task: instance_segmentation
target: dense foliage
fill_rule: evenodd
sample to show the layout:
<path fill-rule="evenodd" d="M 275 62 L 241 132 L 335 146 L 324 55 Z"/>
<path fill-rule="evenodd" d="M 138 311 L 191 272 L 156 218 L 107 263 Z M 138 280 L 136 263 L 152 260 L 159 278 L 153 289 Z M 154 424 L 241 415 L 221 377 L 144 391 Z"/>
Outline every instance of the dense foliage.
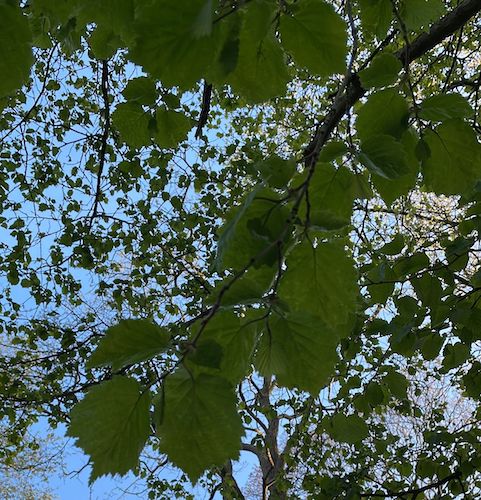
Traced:
<path fill-rule="evenodd" d="M 133 472 L 148 482 L 150 498 L 189 498 L 197 481 L 214 497 L 243 498 L 247 495 L 235 474 L 241 450 L 255 458 L 259 468 L 249 487 L 259 498 L 478 498 L 481 493 L 481 358 L 481 273 L 479 262 L 481 221 L 480 0 L 0 0 L 0 237 L 1 419 L 9 427 L 3 459 L 7 460 L 37 417 L 47 416 L 52 426 L 68 422 L 68 433 L 91 458 L 91 481 L 102 475 Z"/>

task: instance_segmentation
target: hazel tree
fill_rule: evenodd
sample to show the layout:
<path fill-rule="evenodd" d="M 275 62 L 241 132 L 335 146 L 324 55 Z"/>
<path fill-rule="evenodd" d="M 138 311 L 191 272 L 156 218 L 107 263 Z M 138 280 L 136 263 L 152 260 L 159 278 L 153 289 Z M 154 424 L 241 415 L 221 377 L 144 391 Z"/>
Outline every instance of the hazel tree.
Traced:
<path fill-rule="evenodd" d="M 30 0 L 0 0 L 0 219 L 1 333 L 5 348 L 0 355 L 1 417 L 18 437 L 40 416 L 47 416 L 52 426 L 67 422 L 69 435 L 90 458 L 92 483 L 98 476 L 133 473 L 147 481 L 151 498 L 192 497 L 190 482 L 225 498 L 245 498 L 235 467 L 241 452 L 250 454 L 258 464 L 262 498 L 475 498 L 479 495 L 481 362 L 479 241 L 481 190 L 479 0 Z M 462 423 L 453 422 L 453 406 L 464 408 Z M 180 471 L 174 480 L 161 472 L 165 466 Z M 445 389 L 437 399 L 428 397 L 440 383 Z M 400 421 L 413 428 L 413 433 L 399 432 Z"/>

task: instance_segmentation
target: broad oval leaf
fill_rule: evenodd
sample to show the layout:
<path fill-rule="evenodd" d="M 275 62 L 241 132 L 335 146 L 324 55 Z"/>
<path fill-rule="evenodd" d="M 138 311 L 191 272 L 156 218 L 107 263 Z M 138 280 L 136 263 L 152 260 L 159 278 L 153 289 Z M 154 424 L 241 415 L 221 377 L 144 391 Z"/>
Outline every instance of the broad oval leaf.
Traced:
<path fill-rule="evenodd" d="M 171 461 L 182 469 L 194 484 L 208 467 L 221 466 L 229 459 L 237 459 L 239 455 L 241 439 L 243 433 L 241 421 L 236 408 L 236 398 L 232 387 L 225 379 L 207 374 L 201 374 L 194 379 L 186 370 L 182 369 L 166 378 L 163 399 L 163 409 L 162 420 L 156 431 L 160 439 L 159 446 L 162 452 L 166 453 Z"/>
<path fill-rule="evenodd" d="M 297 4 L 290 4 L 288 8 L 291 13 L 282 15 L 280 21 L 280 31 L 283 47 L 290 53 L 297 64 L 321 76 L 328 76 L 334 73 L 344 73 L 346 68 L 347 42 L 346 26 L 341 17 L 336 13 L 331 5 L 317 0 L 306 0 Z"/>
<path fill-rule="evenodd" d="M 138 466 L 139 456 L 150 434 L 150 395 L 149 391 L 142 392 L 139 383 L 132 378 L 117 376 L 90 389 L 86 396 L 71 411 L 71 422 L 66 435 L 76 438 L 76 445 L 83 449 L 90 457 L 92 462 L 91 483 L 98 477 L 109 474 L 118 474 L 123 475 Z"/>
<path fill-rule="evenodd" d="M 112 370 L 116 371 L 126 366 L 150 359 L 165 350 L 169 343 L 170 339 L 169 333 L 164 329 L 147 320 L 138 319 L 140 320 L 122 320 L 116 325 L 109 328 L 92 355 L 88 363 L 88 367 L 112 366 Z"/>

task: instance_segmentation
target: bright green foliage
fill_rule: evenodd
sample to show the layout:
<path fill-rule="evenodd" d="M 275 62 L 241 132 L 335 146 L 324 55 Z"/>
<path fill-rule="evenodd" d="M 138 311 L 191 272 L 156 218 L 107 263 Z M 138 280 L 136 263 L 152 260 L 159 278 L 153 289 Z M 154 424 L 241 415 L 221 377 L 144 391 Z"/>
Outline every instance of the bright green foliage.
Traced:
<path fill-rule="evenodd" d="M 363 141 L 370 139 L 374 136 L 379 135 L 389 135 L 399 139 L 407 127 L 408 113 L 408 104 L 404 98 L 394 89 L 386 89 L 375 93 L 370 96 L 367 101 L 359 110 L 356 125 L 359 138 Z"/>
<path fill-rule="evenodd" d="M 234 71 L 229 75 L 227 80 L 234 90 L 245 97 L 250 102 L 260 102 L 284 93 L 286 85 L 289 79 L 284 56 L 281 47 L 274 34 L 274 20 L 275 12 L 271 3 L 261 0 L 248 5 L 242 17 L 239 39 L 238 60 Z"/>
<path fill-rule="evenodd" d="M 231 276 L 217 283 L 211 294 L 206 301 L 209 305 L 216 302 L 222 290 L 221 305 L 227 307 L 242 304 L 250 304 L 259 302 L 261 298 L 270 288 L 275 277 L 275 269 L 269 266 L 264 265 L 256 269 L 257 268 L 253 268 L 247 271 L 243 276 L 236 280 Z"/>
<path fill-rule="evenodd" d="M 268 375 L 275 375 L 280 384 L 289 387 L 296 387 L 316 394 L 328 381 L 333 374 L 337 357 L 336 348 L 338 341 L 338 334 L 336 330 L 330 329 L 316 316 L 293 313 L 284 318 L 280 316 L 267 324 L 264 330 L 257 357 L 256 363 L 261 373 Z"/>
<path fill-rule="evenodd" d="M 219 358 L 218 366 L 212 367 L 220 369 L 212 374 L 220 374 L 233 383 L 239 382 L 246 374 L 249 370 L 255 345 L 257 338 L 258 321 L 251 317 L 241 319 L 232 312 L 220 312 L 209 322 L 201 337 L 203 341 L 214 342 L 220 347 L 221 351 Z M 196 346 L 192 355 L 196 356 L 198 348 Z M 215 352 L 220 352 L 217 348 Z M 190 355 L 188 359 L 193 359 Z"/>
<path fill-rule="evenodd" d="M 233 390 L 229 383 L 222 378 L 204 374 L 194 378 L 185 370 L 181 370 L 167 379 L 163 393 L 163 406 L 162 419 L 157 428 L 161 450 L 167 454 L 171 461 L 183 469 L 194 483 L 206 468 L 214 465 L 221 466 L 229 459 L 238 458 L 242 426 L 236 410 L 236 402 Z"/>
<path fill-rule="evenodd" d="M 423 163 L 423 175 L 426 188 L 438 194 L 466 193 L 473 189 L 476 182 L 481 176 L 480 168 L 481 164 L 481 147 L 473 130 L 468 124 L 460 120 L 449 120 L 437 126 L 435 130 L 426 132 L 425 137 L 430 153 L 429 157 Z"/>
<path fill-rule="evenodd" d="M 291 251 L 286 260 L 287 268 L 279 287 L 279 297 L 289 305 L 289 311 L 300 313 L 308 313 L 313 316 L 317 316 L 327 327 L 337 331 L 338 335 L 347 333 L 353 313 L 354 315 L 357 296 L 357 276 L 352 261 L 346 254 L 342 242 L 320 243 L 314 248 L 309 241 L 305 241 Z"/>
<path fill-rule="evenodd" d="M 363 29 L 367 34 L 375 36 L 380 39 L 384 38 L 391 23 L 392 17 L 392 7 L 389 0 L 359 0 L 360 12 L 361 20 Z"/>
<path fill-rule="evenodd" d="M 217 260 L 219 268 L 232 268 L 238 271 L 249 265 L 250 260 L 255 259 L 254 266 L 271 265 L 276 262 L 278 254 L 278 246 L 275 242 L 285 234 L 289 226 L 289 212 L 282 204 L 278 203 L 279 197 L 275 192 L 267 189 L 256 189 L 249 194 L 240 208 L 234 208 L 227 216 L 227 222 L 221 230 L 218 248 Z"/>
<path fill-rule="evenodd" d="M 442 0 L 404 0 L 401 4 L 401 16 L 407 29 L 411 31 L 416 31 L 422 28 L 428 28 L 431 23 L 441 17 L 445 12 L 445 7 Z"/>
<path fill-rule="evenodd" d="M 444 121 L 450 119 L 460 118 L 460 119 L 469 117 L 473 111 L 467 100 L 459 94 L 439 94 L 425 99 L 420 106 L 419 116 L 425 120 L 438 121 Z"/>
<path fill-rule="evenodd" d="M 112 116 L 112 121 L 113 125 L 118 131 L 122 140 L 126 142 L 130 147 L 137 148 L 151 144 L 151 135 L 150 125 L 151 117 L 149 113 L 145 111 L 140 104 L 132 103 L 120 103 L 117 107 Z"/>
<path fill-rule="evenodd" d="M 372 172 L 387 179 L 395 179 L 407 174 L 409 170 L 407 163 L 406 153 L 402 143 L 395 140 L 392 136 L 386 135 L 373 135 L 362 143 L 361 148 L 362 152 L 360 158 L 364 165 Z"/>
<path fill-rule="evenodd" d="M 344 23 L 329 4 L 316 0 L 306 0 L 298 4 L 291 4 L 288 8 L 289 12 L 281 17 L 280 26 L 281 37 L 284 48 L 288 51 L 299 65 L 318 75 L 325 76 L 335 73 L 343 73 L 345 69 L 346 47 L 346 28 Z"/>
<path fill-rule="evenodd" d="M 265 498 L 480 497 L 481 473 L 479 342 L 481 338 L 481 159 L 479 101 L 479 0 L 413 0 L 64 0 L 0 1 L 0 278 L 0 419 L 8 424 L 0 467 L 21 452 L 30 425 L 46 413 L 53 425 L 63 424 L 71 411 L 70 433 L 92 461 L 92 478 L 132 471 L 147 485 L 149 498 L 250 497 L 236 479 L 240 451 L 250 453 L 259 466 L 259 485 Z"/>
<path fill-rule="evenodd" d="M 398 78 L 402 65 L 398 58 L 392 54 L 388 53 L 383 53 L 376 57 L 375 57 L 368 67 L 359 72 L 361 83 L 364 88 L 379 87 L 383 87 L 394 83 Z"/>
<path fill-rule="evenodd" d="M 288 184 L 296 170 L 296 162 L 291 159 L 284 159 L 276 155 L 272 155 L 264 160 L 256 163 L 255 167 L 267 184 L 275 188 L 281 189 L 288 185 Z"/>
<path fill-rule="evenodd" d="M 311 224 L 315 227 L 325 230 L 332 230 L 341 228 L 349 224 L 351 219 L 354 199 L 363 197 L 359 190 L 359 186 L 357 177 L 344 167 L 336 169 L 331 165 L 327 164 L 319 164 L 309 186 L 309 219 Z M 301 214 L 307 216 L 308 208 L 305 204 L 301 210 Z"/>
<path fill-rule="evenodd" d="M 153 79 L 146 77 L 139 77 L 129 81 L 122 94 L 128 102 L 135 102 L 142 105 L 154 106 L 159 96 Z"/>
<path fill-rule="evenodd" d="M 28 24 L 27 18 L 21 12 L 19 8 L 12 4 L 2 2 L 0 5 L 0 74 L 2 75 L 0 81 L 0 98 L 16 91 L 28 78 L 33 60 L 31 47 L 32 39 Z"/>
<path fill-rule="evenodd" d="M 147 320 L 123 320 L 117 325 L 109 328 L 89 360 L 89 366 L 93 367 L 106 366 L 111 366 L 115 372 L 125 366 L 149 359 L 164 351 L 168 344 L 170 339 L 168 332 Z"/>
<path fill-rule="evenodd" d="M 215 58 L 219 47 L 217 41 L 219 30 L 212 26 L 210 32 L 196 30 L 196 22 L 203 13 L 205 0 L 195 0 L 180 3 L 175 0 L 156 0 L 149 2 L 143 2 L 136 10 L 136 18 L 134 26 L 135 34 L 135 44 L 128 53 L 134 62 L 143 66 L 145 70 L 168 86 L 179 85 L 183 88 L 189 88 L 206 73 L 208 67 Z"/>
<path fill-rule="evenodd" d="M 118 376 L 91 389 L 82 401 L 73 408 L 71 414 L 71 421 L 68 431 L 68 435 L 76 438 L 76 442 L 91 458 L 93 464 L 90 482 L 105 474 L 124 474 L 138 466 L 139 455 L 145 444 L 150 433 L 150 419 L 149 415 L 150 397 L 149 392 L 141 392 L 139 383 L 131 378 Z"/>
<path fill-rule="evenodd" d="M 384 201 L 389 205 L 401 196 L 408 194 L 411 189 L 415 186 L 419 173 L 420 167 L 420 163 L 415 153 L 415 149 L 418 142 L 418 138 L 412 129 L 408 129 L 402 136 L 400 142 L 404 151 L 404 163 L 403 167 L 408 170 L 407 172 L 393 179 L 389 179 L 384 176 L 374 174 L 371 178 L 374 186 Z M 392 163 L 392 158 L 389 163 Z"/>
<path fill-rule="evenodd" d="M 186 138 L 188 132 L 192 126 L 191 121 L 183 113 L 174 111 L 166 110 L 163 108 L 158 108 L 155 115 L 156 123 L 155 141 L 160 147 L 167 148 L 172 148 L 177 146 L 180 142 Z"/>

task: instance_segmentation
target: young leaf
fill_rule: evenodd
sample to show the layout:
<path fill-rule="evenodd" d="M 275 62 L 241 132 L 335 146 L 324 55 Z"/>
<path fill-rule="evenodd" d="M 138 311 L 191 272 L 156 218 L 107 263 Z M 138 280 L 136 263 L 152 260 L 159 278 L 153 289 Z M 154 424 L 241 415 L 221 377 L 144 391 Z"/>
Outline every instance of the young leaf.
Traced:
<path fill-rule="evenodd" d="M 219 360 L 218 366 L 211 366 L 211 368 L 218 368 L 220 372 L 209 372 L 220 375 L 228 380 L 233 384 L 238 383 L 241 378 L 246 375 L 251 364 L 251 360 L 257 338 L 258 322 L 256 317 L 250 314 L 245 318 L 241 318 L 232 312 L 227 311 L 223 311 L 216 314 L 208 323 L 201 337 L 203 342 L 214 343 L 218 345 L 222 351 Z M 214 349 L 219 352 L 218 348 Z"/>
<path fill-rule="evenodd" d="M 230 241 L 234 238 L 237 226 L 241 220 L 246 211 L 252 203 L 256 195 L 260 190 L 262 186 L 258 185 L 249 193 L 240 206 L 236 208 L 235 212 L 231 216 L 223 227 L 221 233 L 217 246 L 216 265 L 216 270 L 221 270 L 223 267 L 224 254 L 227 250 L 230 244 Z"/>
<path fill-rule="evenodd" d="M 279 202 L 279 195 L 272 190 L 256 188 L 248 196 L 241 207 L 236 207 L 227 216 L 227 222 L 222 230 L 218 245 L 217 263 L 217 269 L 229 268 L 240 270 L 250 262 L 255 257 L 254 267 L 265 265 L 271 266 L 277 263 L 279 256 L 275 241 L 285 233 L 289 223 L 289 210 L 283 203 Z"/>
<path fill-rule="evenodd" d="M 137 467 L 140 454 L 150 434 L 150 392 L 142 393 L 138 382 L 131 378 L 117 376 L 92 388 L 87 394 L 71 411 L 71 422 L 66 435 L 76 438 L 76 445 L 83 449 L 90 457 L 92 462 L 92 470 L 90 478 L 90 483 L 100 476 L 108 474 L 118 474 L 123 475 Z"/>
<path fill-rule="evenodd" d="M 280 32 L 283 46 L 292 56 L 297 64 L 306 68 L 310 71 L 321 76 L 328 76 L 334 73 L 345 73 L 347 49 L 347 37 L 345 24 L 341 17 L 335 12 L 332 6 L 324 2 L 316 0 L 305 0 L 297 4 L 289 4 L 290 14 L 281 16 L 280 23 Z"/>
<path fill-rule="evenodd" d="M 317 165 L 316 169 L 309 185 L 309 222 L 311 226 L 324 230 L 333 230 L 345 227 L 346 225 L 350 224 L 354 200 L 357 196 L 355 180 L 355 176 L 345 167 L 334 168 L 331 164 L 322 163 Z M 308 214 L 307 204 L 303 204 L 299 212 L 302 219 L 307 218 Z"/>
<path fill-rule="evenodd" d="M 109 328 L 92 355 L 88 363 L 88 367 L 96 367 L 109 365 L 112 366 L 112 370 L 117 371 L 125 366 L 137 363 L 151 358 L 164 351 L 168 344 L 170 339 L 169 333 L 164 329 L 147 320 L 121 320 L 118 325 Z"/>
<path fill-rule="evenodd" d="M 255 164 L 255 167 L 269 186 L 281 189 L 286 187 L 296 170 L 296 161 L 292 159 L 284 159 L 276 155 L 272 155 L 265 159 Z"/>
<path fill-rule="evenodd" d="M 416 134 L 413 130 L 409 129 L 401 137 L 401 142 L 406 155 L 405 160 L 405 164 L 408 168 L 408 172 L 394 179 L 388 179 L 375 174 L 371 175 L 371 179 L 374 186 L 385 202 L 386 204 L 390 205 L 401 196 L 406 195 L 416 184 L 420 168 L 420 163 L 415 153 L 415 149 L 418 142 L 418 138 Z"/>
<path fill-rule="evenodd" d="M 129 81 L 122 94 L 127 101 L 131 102 L 135 102 L 142 105 L 153 106 L 158 98 L 158 94 L 154 80 L 148 77 L 138 77 Z"/>
<path fill-rule="evenodd" d="M 201 373 L 197 378 L 193 378 L 187 371 L 182 369 L 167 378 L 165 382 L 163 419 L 157 430 L 160 441 L 159 446 L 162 452 L 166 453 L 171 461 L 182 469 L 194 483 L 208 467 L 221 466 L 228 460 L 238 458 L 241 438 L 243 432 L 241 421 L 236 409 L 236 399 L 233 389 L 225 379 Z"/>
<path fill-rule="evenodd" d="M 160 80 L 166 87 L 179 86 L 184 89 L 190 88 L 207 73 L 209 66 L 215 61 L 219 48 L 219 42 L 220 29 L 219 24 L 213 25 L 211 30 L 208 29 L 209 15 L 207 11 L 206 0 L 192 0 L 188 2 L 179 2 L 175 0 L 160 0 L 153 2 L 140 2 L 137 7 L 133 30 L 135 43 L 130 47 L 129 54 L 132 61 L 143 66 L 145 70 Z"/>

